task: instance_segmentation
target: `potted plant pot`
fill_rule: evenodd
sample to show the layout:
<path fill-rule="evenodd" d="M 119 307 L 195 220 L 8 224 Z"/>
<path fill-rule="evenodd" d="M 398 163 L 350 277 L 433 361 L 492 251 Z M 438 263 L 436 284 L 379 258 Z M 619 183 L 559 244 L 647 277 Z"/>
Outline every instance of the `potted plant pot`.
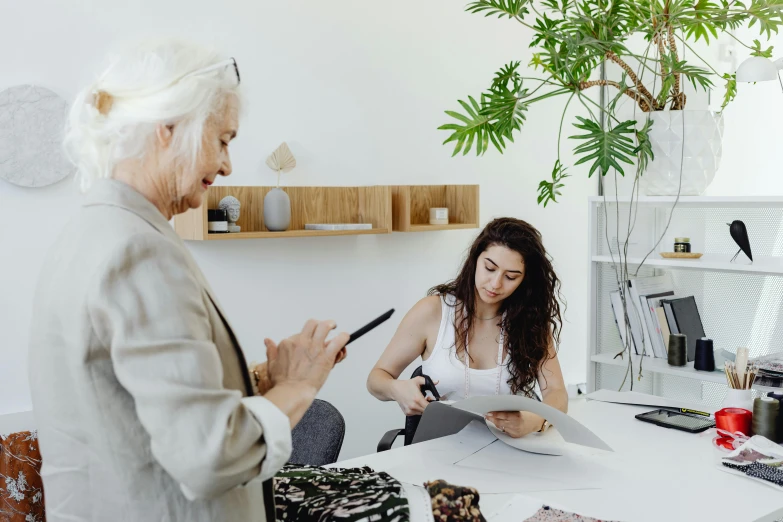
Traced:
<path fill-rule="evenodd" d="M 722 153 L 723 118 L 721 114 L 714 111 L 702 110 L 667 110 L 650 112 L 650 117 L 653 123 L 649 135 L 654 157 L 641 177 L 643 191 L 648 195 L 677 196 L 694 196 L 703 194 L 712 181 L 719 167 Z"/>

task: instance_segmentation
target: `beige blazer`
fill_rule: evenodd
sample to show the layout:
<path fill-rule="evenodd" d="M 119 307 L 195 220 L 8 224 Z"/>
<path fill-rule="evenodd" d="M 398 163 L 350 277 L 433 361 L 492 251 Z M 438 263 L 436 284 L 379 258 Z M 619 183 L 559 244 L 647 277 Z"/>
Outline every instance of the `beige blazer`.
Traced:
<path fill-rule="evenodd" d="M 291 436 L 288 418 L 268 400 L 253 394 L 244 356 L 213 293 L 184 244 L 161 213 L 139 193 L 120 181 L 100 180 L 88 194 L 75 219 L 68 223 L 45 263 L 36 292 L 30 344 L 29 372 L 34 411 L 39 430 L 46 509 L 48 522 L 71 521 L 152 521 L 223 522 L 264 521 L 272 504 L 270 479 L 291 456 Z"/>

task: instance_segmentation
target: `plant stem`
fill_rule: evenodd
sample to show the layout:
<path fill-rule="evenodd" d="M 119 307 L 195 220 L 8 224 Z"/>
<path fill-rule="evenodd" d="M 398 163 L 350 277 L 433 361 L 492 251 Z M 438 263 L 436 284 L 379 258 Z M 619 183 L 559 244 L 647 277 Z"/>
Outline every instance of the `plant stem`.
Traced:
<path fill-rule="evenodd" d="M 582 82 L 578 85 L 580 90 L 585 90 L 594 86 L 611 86 L 617 88 L 618 90 L 622 90 L 622 86 L 617 82 L 609 80 L 592 80 L 590 81 Z M 632 89 L 624 89 L 623 93 L 636 101 L 639 105 L 642 111 L 646 112 L 650 112 L 651 106 L 647 99 Z"/>
<path fill-rule="evenodd" d="M 567 110 L 576 92 L 573 92 L 569 98 L 566 104 L 562 114 L 558 133 L 557 150 L 558 161 L 560 161 L 560 148 L 562 132 L 564 120 Z M 562 161 L 561 164 L 562 166 Z"/>
<path fill-rule="evenodd" d="M 529 104 L 548 98 L 556 96 L 570 92 L 573 92 L 572 89 L 564 88 L 560 88 L 560 89 L 547 93 L 531 99 L 525 99 L 525 103 Z"/>
<path fill-rule="evenodd" d="M 681 92 L 680 77 L 680 72 L 674 72 L 674 92 L 673 97 L 672 110 L 683 110 L 686 102 L 686 96 L 684 92 Z M 668 38 L 669 46 L 673 56 L 673 60 L 675 64 L 679 61 L 678 56 L 676 43 L 673 28 L 669 24 L 668 29 Z"/>
<path fill-rule="evenodd" d="M 281 187 L 280 186 L 280 172 L 278 169 L 277 176 L 277 188 Z"/>
<path fill-rule="evenodd" d="M 637 101 L 644 112 L 648 112 L 655 107 L 652 94 L 645 88 L 632 68 L 625 63 L 621 58 L 609 50 L 606 54 L 606 58 L 620 66 L 626 73 L 636 87 L 638 94 L 642 99 L 637 99 Z M 647 108 L 643 107 L 646 104 Z M 643 105 L 642 100 L 645 102 Z"/>

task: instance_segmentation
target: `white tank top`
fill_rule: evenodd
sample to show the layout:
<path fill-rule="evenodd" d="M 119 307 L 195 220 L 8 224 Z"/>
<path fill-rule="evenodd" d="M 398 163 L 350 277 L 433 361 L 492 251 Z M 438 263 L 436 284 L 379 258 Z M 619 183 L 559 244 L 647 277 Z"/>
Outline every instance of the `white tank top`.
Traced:
<path fill-rule="evenodd" d="M 458 401 L 466 398 L 466 387 L 468 397 L 511 394 L 511 389 L 508 383 L 510 375 L 507 367 L 510 363 L 508 355 L 497 368 L 485 369 L 466 369 L 465 361 L 457 359 L 455 345 L 455 310 L 456 298 L 451 295 L 445 295 L 441 300 L 442 315 L 438 335 L 433 350 L 428 359 L 422 362 L 422 371 L 434 381 L 440 381 L 436 386 L 442 401 Z M 502 348 L 503 336 L 501 332 L 500 347 Z M 466 386 L 466 372 L 468 377 Z"/>

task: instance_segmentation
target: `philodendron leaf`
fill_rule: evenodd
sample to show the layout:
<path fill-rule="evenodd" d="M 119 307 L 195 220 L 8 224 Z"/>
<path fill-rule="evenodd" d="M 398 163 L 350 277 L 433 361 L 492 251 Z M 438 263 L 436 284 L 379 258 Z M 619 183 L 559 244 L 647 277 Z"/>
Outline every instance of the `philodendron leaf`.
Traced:
<path fill-rule="evenodd" d="M 649 132 L 653 124 L 653 119 L 648 119 L 642 128 L 636 130 L 637 147 L 636 147 L 635 152 L 637 156 L 639 173 L 643 173 L 646 169 L 650 161 L 654 161 L 654 154 L 652 148 L 652 144 L 649 137 Z"/>
<path fill-rule="evenodd" d="M 465 156 L 471 149 L 474 142 L 476 143 L 476 155 L 482 155 L 487 149 L 490 138 L 501 153 L 505 145 L 502 136 L 498 136 L 492 127 L 489 117 L 481 114 L 481 108 L 474 98 L 469 96 L 469 103 L 459 100 L 466 114 L 464 115 L 454 111 L 445 111 L 448 115 L 463 123 L 451 123 L 440 126 L 438 130 L 450 130 L 454 132 L 442 143 L 456 142 L 452 156 L 457 155 L 461 150 Z"/>
<path fill-rule="evenodd" d="M 721 111 L 736 97 L 737 91 L 736 74 L 725 73 L 722 78 L 726 81 L 725 90 L 723 102 L 721 106 Z"/>
<path fill-rule="evenodd" d="M 507 17 L 511 19 L 518 17 L 520 18 L 529 12 L 526 6 L 529 0 L 478 0 L 469 3 L 465 11 L 473 13 L 484 13 L 486 17 L 495 15 L 499 18 Z"/>
<path fill-rule="evenodd" d="M 772 58 L 773 54 L 773 46 L 770 46 L 766 49 L 762 49 L 762 45 L 760 41 L 754 38 L 752 49 L 751 56 L 757 56 L 761 57 Z"/>
<path fill-rule="evenodd" d="M 601 175 L 606 175 L 611 168 L 615 168 L 620 174 L 625 175 L 620 163 L 633 164 L 633 158 L 636 154 L 636 148 L 632 139 L 629 135 L 633 135 L 636 131 L 635 127 L 636 121 L 630 120 L 622 122 L 611 128 L 602 129 L 597 122 L 578 116 L 579 123 L 573 125 L 587 133 L 568 137 L 570 139 L 583 140 L 584 143 L 575 148 L 574 152 L 581 157 L 574 165 L 578 165 L 592 161 L 588 176 L 591 177 L 595 171 L 600 169 Z"/>
<path fill-rule="evenodd" d="M 538 195 L 537 202 L 545 207 L 550 201 L 556 203 L 556 197 L 562 195 L 560 190 L 565 184 L 561 182 L 570 175 L 566 173 L 566 169 L 558 159 L 556 162 L 551 175 L 551 180 L 545 180 L 541 181 L 538 187 Z"/>

